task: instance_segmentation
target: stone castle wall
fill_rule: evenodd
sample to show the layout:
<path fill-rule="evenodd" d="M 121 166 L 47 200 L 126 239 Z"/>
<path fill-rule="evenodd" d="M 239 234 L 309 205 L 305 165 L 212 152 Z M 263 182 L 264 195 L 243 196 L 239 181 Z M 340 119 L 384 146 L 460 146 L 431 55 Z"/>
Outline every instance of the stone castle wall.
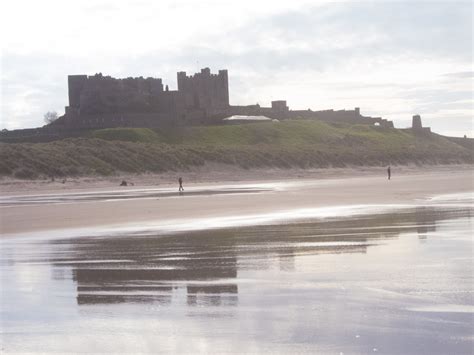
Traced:
<path fill-rule="evenodd" d="M 227 70 L 220 70 L 218 74 L 211 74 L 210 68 L 205 68 L 195 75 L 187 76 L 185 72 L 177 73 L 178 85 L 178 91 L 169 91 L 167 86 L 164 91 L 162 80 L 153 78 L 133 78 L 117 79 L 99 74 L 93 76 L 79 75 L 68 76 L 69 105 L 65 110 L 65 115 L 55 124 L 64 126 L 80 128 L 95 128 L 139 125 L 149 127 L 174 124 L 178 125 L 195 124 L 205 124 L 209 118 L 225 111 L 229 106 L 228 77 Z"/>
<path fill-rule="evenodd" d="M 79 75 L 68 76 L 69 102 L 65 114 L 52 126 L 67 128 L 102 128 L 126 126 L 157 127 L 166 125 L 192 125 L 221 123 L 223 118 L 235 115 L 252 116 L 266 116 L 273 119 L 315 119 L 331 122 L 338 122 L 368 124 L 376 124 L 386 127 L 393 127 L 393 123 L 378 117 L 370 117 L 362 116 L 359 109 L 334 111 L 290 110 L 285 100 L 272 101 L 271 107 L 261 107 L 260 105 L 232 106 L 229 102 L 228 70 L 219 70 L 217 74 L 212 74 L 209 68 L 204 68 L 198 73 L 189 76 L 184 72 L 177 72 L 178 91 L 170 91 L 163 88 L 162 80 L 154 78 L 131 78 L 117 79 L 99 74 L 93 76 Z"/>
<path fill-rule="evenodd" d="M 393 122 L 379 117 L 364 116 L 360 114 L 360 109 L 356 108 L 353 110 L 324 110 L 320 111 L 306 110 L 290 110 L 286 105 L 286 101 L 281 100 L 272 102 L 272 107 L 262 107 L 259 105 L 237 106 L 230 106 L 215 118 L 220 119 L 234 115 L 245 116 L 265 116 L 274 119 L 282 120 L 289 119 L 311 119 L 324 121 L 330 123 L 339 123 L 358 124 L 377 125 L 383 127 L 390 128 L 394 127 Z"/>
<path fill-rule="evenodd" d="M 153 78 L 134 78 L 116 79 L 109 76 L 102 76 L 101 74 L 87 77 L 82 75 L 68 77 L 69 93 L 69 107 L 76 109 L 82 115 L 108 113 L 139 112 L 157 112 L 166 110 L 167 106 L 163 107 L 164 94 L 163 89 L 162 80 Z"/>
<path fill-rule="evenodd" d="M 185 72 L 180 72 L 177 74 L 178 90 L 184 97 L 184 104 L 187 109 L 198 109 L 205 110 L 208 115 L 211 115 L 229 107 L 228 75 L 227 70 L 219 70 L 219 74 L 211 74 L 210 69 L 208 68 L 203 68 L 200 73 L 197 73 L 191 76 L 187 76 Z"/>

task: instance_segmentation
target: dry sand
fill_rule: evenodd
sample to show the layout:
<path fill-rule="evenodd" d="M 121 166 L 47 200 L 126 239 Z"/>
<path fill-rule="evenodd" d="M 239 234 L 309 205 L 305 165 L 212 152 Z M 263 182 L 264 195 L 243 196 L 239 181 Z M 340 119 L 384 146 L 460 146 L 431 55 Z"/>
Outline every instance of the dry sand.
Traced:
<path fill-rule="evenodd" d="M 203 171 L 183 174 L 187 191 L 212 190 L 226 185 L 237 187 L 243 185 L 256 186 L 263 183 L 274 190 L 259 193 L 219 195 L 187 195 L 158 198 L 81 202 L 56 204 L 45 203 L 34 205 L 0 207 L 0 228 L 2 235 L 48 230 L 97 226 L 119 225 L 128 223 L 165 220 L 188 221 L 196 218 L 246 215 L 285 211 L 293 209 L 333 206 L 369 204 L 391 204 L 410 203 L 415 200 L 437 195 L 474 191 L 473 170 L 471 166 L 447 166 L 434 168 L 400 167 L 392 168 L 393 177 L 391 181 L 387 181 L 385 168 L 284 171 L 276 170 L 248 171 L 244 174 L 240 171 L 230 171 L 210 174 Z M 0 184 L 3 196 L 41 194 L 64 194 L 74 192 L 85 192 L 92 193 L 110 190 L 129 191 L 133 196 L 134 190 L 159 187 L 177 189 L 177 187 L 167 183 L 176 179 L 177 174 L 170 174 L 124 177 L 118 177 L 111 179 L 92 179 L 70 180 L 63 184 L 59 182 L 23 182 L 3 180 Z M 134 187 L 119 188 L 117 183 L 123 179 L 136 182 Z M 197 182 L 190 184 L 190 180 Z"/>

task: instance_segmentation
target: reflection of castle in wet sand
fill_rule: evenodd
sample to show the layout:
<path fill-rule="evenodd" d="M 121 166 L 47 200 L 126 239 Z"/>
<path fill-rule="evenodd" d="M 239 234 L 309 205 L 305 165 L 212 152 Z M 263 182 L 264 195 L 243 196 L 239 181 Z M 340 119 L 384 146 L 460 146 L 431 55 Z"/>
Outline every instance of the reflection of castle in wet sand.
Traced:
<path fill-rule="evenodd" d="M 167 303 L 171 302 L 173 290 L 182 286 L 186 287 L 190 305 L 198 303 L 199 294 L 204 296 L 213 304 L 220 304 L 222 295 L 231 295 L 237 293 L 237 285 L 230 283 L 215 283 L 216 280 L 234 280 L 237 276 L 237 261 L 235 255 L 227 254 L 221 257 L 217 256 L 217 250 L 213 250 L 205 244 L 200 244 L 200 239 L 184 238 L 180 241 L 173 238 L 134 238 L 121 238 L 112 241 L 108 239 L 94 242 L 94 251 L 87 251 L 88 257 L 95 259 L 110 259 L 123 260 L 124 263 L 112 263 L 99 266 L 87 264 L 74 269 L 74 278 L 78 284 L 78 304 L 97 303 L 140 302 L 152 302 Z"/>
<path fill-rule="evenodd" d="M 236 305 L 238 301 L 238 270 L 263 270 L 277 265 L 281 271 L 291 272 L 296 270 L 295 259 L 301 256 L 341 253 L 365 253 L 369 247 L 391 239 L 398 238 L 401 233 L 417 233 L 420 239 L 426 238 L 427 233 L 435 231 L 437 221 L 462 216 L 470 211 L 441 211 L 430 208 L 417 208 L 392 214 L 369 215 L 343 220 L 308 221 L 301 223 L 196 231 L 166 236 L 147 236 L 87 238 L 66 241 L 72 245 L 68 259 L 52 260 L 56 267 L 73 266 L 73 279 L 77 282 L 77 300 L 79 304 L 154 302 L 168 305 L 180 291 L 185 291 L 188 305 Z"/>
<path fill-rule="evenodd" d="M 429 232 L 434 232 L 436 229 L 436 218 L 432 215 L 436 212 L 431 211 L 431 213 L 423 208 L 418 208 L 416 215 L 416 231 L 420 240 L 426 239 Z"/>

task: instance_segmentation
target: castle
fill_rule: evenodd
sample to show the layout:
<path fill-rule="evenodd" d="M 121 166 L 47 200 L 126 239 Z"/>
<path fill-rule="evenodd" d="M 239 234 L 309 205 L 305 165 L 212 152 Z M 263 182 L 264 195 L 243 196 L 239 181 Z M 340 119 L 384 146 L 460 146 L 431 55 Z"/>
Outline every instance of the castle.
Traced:
<path fill-rule="evenodd" d="M 117 79 L 99 74 L 93 76 L 81 75 L 72 75 L 68 77 L 69 104 L 65 109 L 65 114 L 52 124 L 50 128 L 69 130 L 120 127 L 158 127 L 192 125 L 215 124 L 223 123 L 223 119 L 232 116 L 264 116 L 270 119 L 316 119 L 335 123 L 339 122 L 378 125 L 385 127 L 393 127 L 393 122 L 377 117 L 362 116 L 358 107 L 353 110 L 327 110 L 321 111 L 289 109 L 285 100 L 272 101 L 270 107 L 263 107 L 259 105 L 235 106 L 229 104 L 228 70 L 219 70 L 217 74 L 212 74 L 209 68 L 204 68 L 198 73 L 189 76 L 184 72 L 177 72 L 177 90 L 169 90 L 168 85 L 164 87 L 161 79 L 153 78 L 133 78 Z"/>
<path fill-rule="evenodd" d="M 55 124 L 73 128 L 93 128 L 126 126 L 145 127 L 157 127 L 167 125 L 203 124 L 209 118 L 229 108 L 228 78 L 226 70 L 222 70 L 217 74 L 211 74 L 210 69 L 206 68 L 192 76 L 187 76 L 185 72 L 178 72 L 178 90 L 169 90 L 167 85 L 164 89 L 162 79 L 150 78 L 133 78 L 117 79 L 99 74 L 93 76 L 79 75 L 72 75 L 68 77 L 69 106 L 65 107 L 65 115 Z"/>

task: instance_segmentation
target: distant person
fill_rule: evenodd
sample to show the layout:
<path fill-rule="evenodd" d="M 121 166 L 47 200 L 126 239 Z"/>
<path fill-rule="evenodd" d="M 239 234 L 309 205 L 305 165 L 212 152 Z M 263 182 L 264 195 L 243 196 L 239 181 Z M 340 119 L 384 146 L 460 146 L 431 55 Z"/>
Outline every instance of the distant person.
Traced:
<path fill-rule="evenodd" d="M 180 177 L 178 178 L 179 186 L 179 192 L 183 192 L 184 190 L 183 186 L 182 185 L 183 182 L 182 177 Z"/>
<path fill-rule="evenodd" d="M 392 179 L 391 178 L 391 168 L 392 167 L 388 166 L 387 171 L 388 176 L 388 180 Z"/>

